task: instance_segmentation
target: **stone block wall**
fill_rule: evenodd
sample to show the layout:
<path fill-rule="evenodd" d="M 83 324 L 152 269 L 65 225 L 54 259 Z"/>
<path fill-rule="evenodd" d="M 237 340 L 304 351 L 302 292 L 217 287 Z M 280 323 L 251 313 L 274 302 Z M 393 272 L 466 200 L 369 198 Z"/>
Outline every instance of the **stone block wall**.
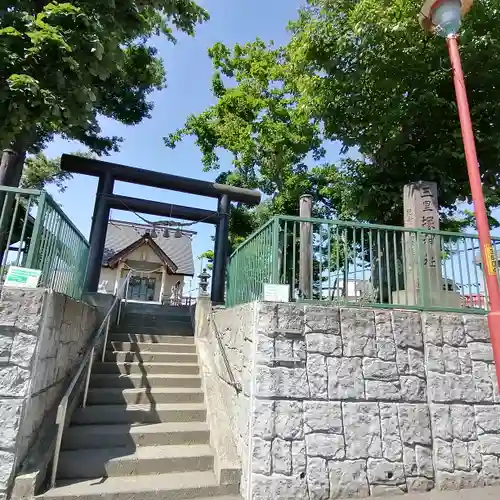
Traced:
<path fill-rule="evenodd" d="M 500 408 L 486 318 L 481 316 L 376 310 L 293 304 L 256 303 L 215 313 L 220 330 L 232 323 L 238 328 L 238 336 L 228 327 L 224 344 L 244 346 L 239 339 L 248 339 L 248 346 L 237 348 L 233 361 L 241 374 L 243 386 L 248 388 L 249 413 L 240 416 L 237 430 L 249 446 L 238 448 L 249 457 L 241 493 L 246 500 L 262 500 L 271 498 L 319 500 L 374 495 L 390 495 L 410 492 L 482 486 L 500 482 Z M 254 321 L 238 319 L 244 310 L 253 307 Z M 234 405 L 227 411 L 235 413 Z"/>
<path fill-rule="evenodd" d="M 433 441 L 433 454 L 437 488 L 444 489 L 468 488 L 500 483 L 500 400 L 493 361 L 493 356 L 485 317 L 449 315 L 443 316 L 427 315 L 424 320 L 424 333 L 428 395 Z"/>
<path fill-rule="evenodd" d="M 0 499 L 7 494 L 15 471 L 27 454 L 30 447 L 37 438 L 37 433 L 45 416 L 58 401 L 68 374 L 74 367 L 88 340 L 91 333 L 95 331 L 95 309 L 87 304 L 44 289 L 23 290 L 3 288 L 0 297 L 0 420 L 2 424 L 0 428 Z"/>
<path fill-rule="evenodd" d="M 222 405 L 227 409 L 230 425 L 242 468 L 242 489 L 246 488 L 246 480 L 248 475 L 249 459 L 249 428 L 250 400 L 252 377 L 253 349 L 253 340 L 256 316 L 256 304 L 252 303 L 229 309 L 219 309 L 215 315 L 215 325 L 206 325 L 204 335 L 213 365 L 212 373 L 217 379 L 222 397 Z M 236 390 L 223 358 L 223 353 L 227 356 L 236 384 L 240 385 L 242 391 Z M 223 345 L 222 350 L 215 336 L 216 328 L 219 333 Z"/>

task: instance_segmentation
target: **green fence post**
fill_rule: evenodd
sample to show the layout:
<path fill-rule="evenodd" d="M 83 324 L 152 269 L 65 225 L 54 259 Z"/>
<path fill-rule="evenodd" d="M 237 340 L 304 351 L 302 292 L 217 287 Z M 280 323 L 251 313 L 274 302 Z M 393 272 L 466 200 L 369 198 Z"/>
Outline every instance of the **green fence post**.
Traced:
<path fill-rule="evenodd" d="M 279 218 L 275 218 L 273 222 L 272 235 L 272 265 L 271 276 L 272 284 L 279 284 Z"/>
<path fill-rule="evenodd" d="M 41 241 L 41 234 L 43 227 L 43 221 L 45 213 L 46 203 L 46 193 L 44 190 L 39 196 L 37 214 L 34 225 L 31 238 L 28 254 L 26 261 L 26 268 L 35 268 L 37 264 L 35 260 L 38 252 Z"/>
<path fill-rule="evenodd" d="M 425 236 L 419 232 L 417 235 L 417 242 L 418 264 L 418 283 L 420 303 L 421 307 L 426 307 L 430 304 L 429 297 L 429 290 L 427 284 L 425 269 L 425 257 L 426 259 L 424 242 L 423 240 Z"/>

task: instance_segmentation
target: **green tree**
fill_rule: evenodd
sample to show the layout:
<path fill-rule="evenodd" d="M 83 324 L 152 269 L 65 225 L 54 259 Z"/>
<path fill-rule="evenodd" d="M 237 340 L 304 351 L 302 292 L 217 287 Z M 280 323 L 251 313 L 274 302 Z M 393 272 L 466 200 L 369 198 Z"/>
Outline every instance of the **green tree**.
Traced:
<path fill-rule="evenodd" d="M 214 257 L 214 253 L 212 250 L 208 250 L 204 252 L 198 257 L 198 259 L 203 261 L 207 260 L 207 266 L 206 266 L 208 270 L 212 270 L 213 268 Z"/>
<path fill-rule="evenodd" d="M 0 183 L 17 186 L 21 180 L 22 169 L 27 153 L 37 154 L 55 134 L 78 141 L 95 153 L 104 154 L 117 149 L 120 142 L 120 137 L 107 137 L 101 134 L 99 117 L 107 117 L 132 126 L 150 115 L 152 104 L 149 97 L 152 92 L 165 86 L 165 70 L 156 50 L 150 43 L 152 36 L 163 35 L 175 42 L 174 31 L 180 31 L 193 35 L 196 24 L 208 19 L 208 13 L 191 0 L 151 0 L 144 2 L 133 0 L 92 2 L 81 0 L 60 3 L 46 1 L 5 1 L 0 8 L 0 128 L 1 148 L 12 148 L 17 154 L 17 160 L 3 163 L 0 173 Z"/>
<path fill-rule="evenodd" d="M 45 154 L 40 152 L 34 155 L 28 156 L 25 161 L 25 166 L 22 173 L 20 187 L 28 189 L 42 189 L 51 184 L 55 184 L 62 193 L 66 188 L 66 182 L 72 177 L 71 173 L 60 171 L 60 157 L 54 158 L 48 158 Z"/>
<path fill-rule="evenodd" d="M 368 221 L 403 224 L 402 186 L 410 181 L 427 180 L 438 182 L 443 222 L 450 224 L 458 202 L 470 202 L 470 193 L 449 63 L 444 39 L 424 33 L 417 21 L 420 3 L 407 0 L 398 0 L 388 3 L 381 0 L 308 0 L 297 21 L 291 24 L 292 40 L 286 48 L 291 65 L 288 74 L 296 86 L 297 106 L 309 109 L 311 119 L 323 126 L 325 138 L 342 142 L 345 150 L 354 146 L 361 153 L 362 159 L 345 161 L 341 168 L 345 177 L 345 211 L 351 211 L 357 218 Z M 490 207 L 499 206 L 498 184 L 500 169 L 500 112 L 496 104 L 500 97 L 500 89 L 496 83 L 500 77 L 500 56 L 495 48 L 499 42 L 500 4 L 499 0 L 487 0 L 476 5 L 464 20 L 461 35 L 461 49 L 487 202 Z"/>
<path fill-rule="evenodd" d="M 309 111 L 296 106 L 296 98 L 286 78 L 288 62 L 284 49 L 266 45 L 260 40 L 243 45 L 236 45 L 232 50 L 218 42 L 209 52 L 215 71 L 212 82 L 212 90 L 218 102 L 201 114 L 189 116 L 184 127 L 165 138 L 168 147 L 174 147 L 184 136 L 193 136 L 202 153 L 204 170 L 218 170 L 220 166 L 218 148 L 228 151 L 233 155 L 233 170 L 220 173 L 217 181 L 243 187 L 261 189 L 266 200 L 254 211 L 240 205 L 232 208 L 230 232 L 232 245 L 236 244 L 259 226 L 273 214 L 297 214 L 299 197 L 306 192 L 318 193 L 318 187 L 323 178 L 320 171 L 309 169 L 310 159 L 320 160 L 323 156 L 322 137 L 319 125 L 310 121 Z"/>
<path fill-rule="evenodd" d="M 232 240 L 237 242 L 273 213 L 296 214 L 300 194 L 308 191 L 314 194 L 316 215 L 399 225 L 403 223 L 402 188 L 411 181 L 426 180 L 438 182 L 443 228 L 455 229 L 472 224 L 471 214 L 458 211 L 461 202 L 471 201 L 451 74 L 444 40 L 424 33 L 416 20 L 420 3 L 403 0 L 388 3 L 381 0 L 307 0 L 297 20 L 290 24 L 291 40 L 285 47 L 266 46 L 261 40 L 232 48 L 217 44 L 210 51 L 215 71 L 212 87 L 217 102 L 201 114 L 189 117 L 184 128 L 169 136 L 166 144 L 173 147 L 184 135 L 193 136 L 203 155 L 205 168 L 219 168 L 218 148 L 228 151 L 233 155 L 233 168 L 218 178 L 232 184 L 261 189 L 265 196 L 263 206 L 251 212 L 240 206 L 233 209 Z M 490 208 L 500 205 L 498 186 L 500 170 L 500 111 L 497 103 L 500 97 L 500 55 L 495 49 L 499 42 L 500 0 L 487 0 L 474 7 L 465 19 L 461 37 L 461 48 L 487 203 Z M 336 164 L 317 164 L 324 156 L 325 141 L 341 141 L 344 153 L 357 151 L 355 155 Z"/>
<path fill-rule="evenodd" d="M 61 193 L 66 190 L 66 183 L 72 178 L 72 174 L 61 170 L 60 165 L 61 157 L 49 158 L 42 152 L 27 156 L 21 178 L 20 187 L 28 189 L 43 189 L 50 185 L 55 185 Z M 80 152 L 75 152 L 74 155 L 82 156 L 90 158 L 94 156 L 92 153 Z"/>

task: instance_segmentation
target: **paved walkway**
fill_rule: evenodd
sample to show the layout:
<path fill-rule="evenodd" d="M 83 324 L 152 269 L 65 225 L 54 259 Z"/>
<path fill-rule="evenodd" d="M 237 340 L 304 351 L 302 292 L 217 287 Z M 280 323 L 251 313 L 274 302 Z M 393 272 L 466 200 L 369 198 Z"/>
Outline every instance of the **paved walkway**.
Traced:
<path fill-rule="evenodd" d="M 407 494 L 403 496 L 405 500 L 500 500 L 500 486 L 494 486 L 492 487 L 476 488 L 472 489 L 456 490 L 445 491 L 433 490 L 429 492 L 423 493 Z"/>

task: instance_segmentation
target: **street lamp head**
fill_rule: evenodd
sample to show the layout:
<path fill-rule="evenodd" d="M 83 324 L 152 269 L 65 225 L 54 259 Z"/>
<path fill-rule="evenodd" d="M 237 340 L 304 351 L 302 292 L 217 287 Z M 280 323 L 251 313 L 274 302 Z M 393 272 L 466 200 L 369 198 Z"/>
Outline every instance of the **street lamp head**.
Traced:
<path fill-rule="evenodd" d="M 437 2 L 431 12 L 431 20 L 436 28 L 435 30 L 438 35 L 445 37 L 458 34 L 461 24 L 461 0 L 442 0 Z"/>
<path fill-rule="evenodd" d="M 420 23 L 423 28 L 428 31 L 434 32 L 439 35 L 444 37 L 448 37 L 457 35 L 461 25 L 461 19 L 470 9 L 472 5 L 472 0 L 427 0 L 422 7 L 419 18 Z"/>

